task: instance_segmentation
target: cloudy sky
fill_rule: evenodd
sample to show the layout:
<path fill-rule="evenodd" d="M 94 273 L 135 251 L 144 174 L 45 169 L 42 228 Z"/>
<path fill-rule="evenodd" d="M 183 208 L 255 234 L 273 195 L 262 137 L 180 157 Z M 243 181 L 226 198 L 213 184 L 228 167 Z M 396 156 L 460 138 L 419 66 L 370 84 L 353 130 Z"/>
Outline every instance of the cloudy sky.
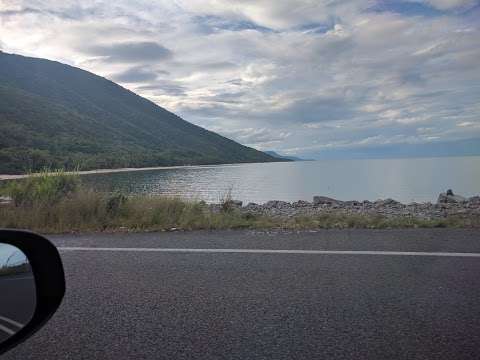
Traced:
<path fill-rule="evenodd" d="M 480 137 L 480 0 L 367 0 L 363 1 L 307 0 L 303 1 L 283 0 L 178 0 L 133 0 L 35 1 L 0 0 L 0 47 L 3 51 L 56 60 L 88 70 L 117 82 L 194 123 L 261 150 L 277 150 L 281 153 L 314 157 L 328 151 L 368 148 L 373 149 L 387 146 L 408 147 Z"/>

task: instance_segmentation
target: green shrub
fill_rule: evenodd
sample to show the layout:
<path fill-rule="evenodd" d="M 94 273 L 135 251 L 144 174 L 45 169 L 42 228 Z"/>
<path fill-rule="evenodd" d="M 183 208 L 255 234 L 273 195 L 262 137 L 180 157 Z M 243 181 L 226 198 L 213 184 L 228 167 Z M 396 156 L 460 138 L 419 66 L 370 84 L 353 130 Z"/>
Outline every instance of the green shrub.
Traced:
<path fill-rule="evenodd" d="M 107 197 L 106 202 L 106 211 L 110 214 L 114 215 L 119 213 L 121 209 L 126 203 L 128 199 L 129 198 L 125 195 L 119 192 L 116 192 Z"/>
<path fill-rule="evenodd" d="M 46 170 L 40 173 L 35 174 L 23 179 L 9 182 L 2 191 L 12 198 L 15 206 L 31 206 L 38 203 L 49 204 L 55 203 L 77 191 L 80 185 L 80 180 L 79 175 L 72 173 L 67 173 L 61 170 L 52 172 Z"/>
<path fill-rule="evenodd" d="M 116 231 L 120 230 L 147 231 L 178 229 L 188 230 L 203 229 L 284 229 L 297 230 L 327 228 L 373 228 L 378 229 L 391 228 L 428 227 L 480 227 L 480 216 L 451 216 L 445 219 L 428 220 L 409 217 L 388 218 L 383 216 L 375 216 L 339 213 L 327 213 L 318 215 L 287 217 L 269 216 L 239 212 L 232 203 L 230 191 L 223 198 L 224 206 L 220 212 L 211 211 L 207 204 L 201 201 L 186 201 L 179 198 L 137 195 L 128 197 L 121 193 L 108 194 L 89 189 L 80 184 L 79 176 L 57 171 L 43 173 L 21 180 L 8 182 L 2 190 L 13 198 L 14 204 L 0 205 L 0 228 L 22 228 L 47 233 L 55 233 L 93 231 Z"/>

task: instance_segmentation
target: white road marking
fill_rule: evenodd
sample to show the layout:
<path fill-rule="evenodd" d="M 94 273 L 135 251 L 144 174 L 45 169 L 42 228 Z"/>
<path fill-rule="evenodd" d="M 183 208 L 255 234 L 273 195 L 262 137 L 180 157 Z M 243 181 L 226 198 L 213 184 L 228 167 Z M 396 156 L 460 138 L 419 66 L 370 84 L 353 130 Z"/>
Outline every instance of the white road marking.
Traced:
<path fill-rule="evenodd" d="M 16 321 L 3 316 L 0 316 L 0 320 L 2 320 L 8 323 L 17 327 L 22 328 L 24 327 L 24 325 Z"/>
<path fill-rule="evenodd" d="M 415 252 L 393 251 L 358 251 L 354 250 L 350 251 L 324 250 L 292 250 L 270 249 L 220 249 L 178 248 L 118 248 L 94 247 L 58 247 L 59 251 L 67 252 L 72 251 L 89 251 L 112 252 L 150 252 L 173 253 L 241 253 L 264 254 L 291 254 L 314 255 L 370 255 L 393 256 L 420 256 L 443 257 L 480 257 L 480 253 L 441 252 Z"/>
<path fill-rule="evenodd" d="M 1 330 L 8 334 L 9 335 L 14 335 L 15 333 L 16 332 L 0 324 L 0 330 Z"/>

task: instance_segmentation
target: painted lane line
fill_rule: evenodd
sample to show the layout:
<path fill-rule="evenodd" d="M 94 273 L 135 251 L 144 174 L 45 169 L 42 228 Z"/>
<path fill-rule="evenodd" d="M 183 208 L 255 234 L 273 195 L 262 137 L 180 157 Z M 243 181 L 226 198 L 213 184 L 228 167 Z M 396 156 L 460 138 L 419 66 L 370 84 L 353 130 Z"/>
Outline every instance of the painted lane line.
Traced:
<path fill-rule="evenodd" d="M 3 321 L 20 328 L 23 328 L 24 326 L 24 325 L 16 321 L 3 316 L 0 316 L 0 320 L 4 320 Z"/>
<path fill-rule="evenodd" d="M 16 332 L 0 324 L 0 330 L 3 331 L 9 335 L 14 335 L 15 333 Z"/>
<path fill-rule="evenodd" d="M 291 250 L 269 249 L 216 249 L 184 248 L 137 248 L 133 247 L 129 248 L 84 247 L 58 247 L 57 249 L 62 252 L 81 251 L 119 252 L 150 252 L 173 253 L 235 253 L 266 254 L 292 254 L 315 255 L 369 255 L 392 256 L 419 256 L 442 257 L 480 257 L 480 253 L 443 252 L 416 252 L 394 251 L 362 251 L 312 250 Z"/>

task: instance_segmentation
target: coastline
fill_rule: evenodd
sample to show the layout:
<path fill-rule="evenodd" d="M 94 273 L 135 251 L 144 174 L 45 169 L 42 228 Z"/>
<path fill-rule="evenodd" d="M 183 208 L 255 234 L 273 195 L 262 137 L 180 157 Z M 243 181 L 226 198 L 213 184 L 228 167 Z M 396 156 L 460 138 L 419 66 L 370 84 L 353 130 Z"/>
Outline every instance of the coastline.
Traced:
<path fill-rule="evenodd" d="M 228 206 L 245 215 L 264 216 L 274 218 L 281 218 L 285 219 L 302 217 L 307 218 L 313 218 L 321 216 L 338 215 L 349 217 L 361 216 L 372 217 L 380 217 L 388 219 L 395 219 L 438 220 L 443 220 L 451 218 L 476 219 L 480 218 L 480 196 L 475 196 L 468 198 L 459 195 L 455 195 L 450 190 L 440 194 L 436 203 L 426 202 L 419 203 L 415 202 L 407 204 L 391 199 L 381 199 L 374 201 L 365 200 L 361 201 L 343 201 L 322 196 L 315 196 L 312 202 L 300 200 L 295 202 L 271 201 L 261 204 L 249 203 L 245 205 L 240 201 L 230 200 Z M 209 209 L 213 212 L 220 212 L 225 209 L 225 204 L 210 204 Z"/>
<path fill-rule="evenodd" d="M 119 192 L 102 192 L 81 184 L 78 173 L 72 172 L 73 176 L 63 172 L 51 174 L 47 173 L 30 177 L 24 181 L 13 182 L 4 187 L 0 196 L 0 227 L 29 229 L 44 233 L 86 232 L 151 231 L 243 229 L 302 229 L 306 230 L 322 228 L 374 228 L 449 227 L 480 228 L 480 196 L 465 197 L 454 193 L 451 189 L 439 195 L 436 202 L 410 203 L 406 204 L 392 199 L 354 201 L 344 201 L 322 196 L 314 196 L 312 201 L 301 200 L 292 202 L 273 200 L 262 204 L 250 203 L 245 205 L 228 193 L 216 203 L 207 203 L 201 200 L 167 196 L 132 195 Z M 109 170 L 92 170 L 84 173 L 92 174 L 113 171 Z M 119 173 L 131 169 L 114 169 Z"/>
<path fill-rule="evenodd" d="M 166 166 L 153 167 L 137 168 L 128 168 L 106 169 L 100 169 L 77 171 L 65 171 L 64 174 L 71 175 L 79 175 L 102 174 L 118 173 L 127 172 L 135 172 L 157 170 L 185 169 L 207 168 L 210 167 L 233 166 L 248 163 L 226 163 L 224 164 L 216 164 L 194 165 L 188 165 Z M 31 174 L 0 174 L 0 181 L 21 179 L 25 178 L 39 174 L 40 173 L 33 173 Z"/>
<path fill-rule="evenodd" d="M 44 233 L 75 233 L 104 232 L 109 233 L 130 232 L 216 230 L 250 229 L 255 230 L 305 230 L 328 229 L 395 229 L 418 228 L 469 228 L 480 229 L 480 195 L 466 199 L 456 195 L 441 194 L 437 203 L 419 203 L 403 204 L 391 199 L 371 201 L 341 201 L 321 196 L 315 197 L 313 202 L 301 201 L 290 203 L 282 201 L 270 201 L 263 204 L 249 203 L 245 205 L 240 201 L 228 199 L 220 203 L 208 204 L 202 201 L 189 201 L 178 198 L 113 195 L 82 190 L 51 203 L 37 202 L 16 205 L 12 198 L 0 197 L 0 227 L 21 228 Z"/>

